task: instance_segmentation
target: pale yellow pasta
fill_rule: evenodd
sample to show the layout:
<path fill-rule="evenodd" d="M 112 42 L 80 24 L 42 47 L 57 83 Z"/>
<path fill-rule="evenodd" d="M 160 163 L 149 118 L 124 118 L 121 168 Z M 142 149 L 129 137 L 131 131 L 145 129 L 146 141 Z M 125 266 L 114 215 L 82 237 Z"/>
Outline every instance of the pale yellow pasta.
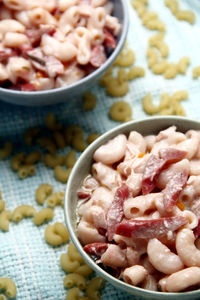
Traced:
<path fill-rule="evenodd" d="M 8 298 L 15 298 L 17 294 L 17 290 L 16 286 L 14 282 L 11 278 L 5 277 L 0 277 L 0 291 L 1 289 L 5 290 L 5 293 Z"/>
<path fill-rule="evenodd" d="M 178 69 L 177 71 L 177 65 L 173 63 L 168 63 L 168 66 L 164 74 L 164 77 L 167 79 L 172 79 L 176 77 Z"/>
<path fill-rule="evenodd" d="M 161 61 L 152 66 L 151 70 L 152 70 L 153 73 L 158 74 L 162 74 L 166 72 L 168 66 L 168 62 L 165 60 L 161 60 Z"/>
<path fill-rule="evenodd" d="M 174 114 L 174 110 L 172 105 L 170 105 L 170 106 L 159 111 L 159 115 L 173 115 Z"/>
<path fill-rule="evenodd" d="M 53 246 L 58 246 L 64 243 L 65 245 L 69 239 L 69 234 L 64 224 L 58 222 L 53 225 L 48 225 L 45 230 L 44 236 L 47 243 Z"/>
<path fill-rule="evenodd" d="M 45 119 L 45 123 L 47 127 L 51 130 L 60 130 L 62 127 L 62 125 L 57 122 L 54 115 L 53 114 L 49 112 L 46 117 Z"/>
<path fill-rule="evenodd" d="M 86 287 L 86 280 L 84 276 L 76 273 L 70 273 L 72 274 L 67 274 L 64 279 L 63 282 L 63 284 L 65 288 L 70 288 L 74 286 L 77 286 L 79 289 L 84 290 Z"/>
<path fill-rule="evenodd" d="M 65 169 L 62 167 L 58 165 L 54 168 L 54 175 L 57 180 L 63 183 L 67 183 L 68 179 L 72 169 L 71 168 Z"/>
<path fill-rule="evenodd" d="M 67 144 L 69 144 L 73 141 L 72 140 L 75 136 L 79 136 L 79 137 L 83 138 L 83 132 L 82 128 L 78 125 L 71 125 L 66 128 L 65 127 L 64 133 L 65 139 Z"/>
<path fill-rule="evenodd" d="M 128 80 L 132 80 L 140 77 L 144 77 L 145 76 L 145 72 L 144 68 L 135 66 L 135 67 L 130 68 L 128 72 L 127 77 Z"/>
<path fill-rule="evenodd" d="M 112 119 L 116 121 L 125 122 L 127 119 L 131 117 L 132 113 L 132 109 L 129 103 L 124 101 L 119 101 L 117 102 L 116 102 L 110 107 L 109 114 Z"/>
<path fill-rule="evenodd" d="M 78 287 L 74 287 L 70 289 L 69 289 L 66 296 L 66 300 L 75 300 L 79 299 L 79 289 Z"/>
<path fill-rule="evenodd" d="M 74 260 L 80 262 L 80 263 L 84 262 L 84 260 L 77 250 L 73 243 L 71 243 L 68 245 L 68 249 L 67 253 L 70 259 L 70 260 Z"/>
<path fill-rule="evenodd" d="M 171 102 L 171 98 L 168 93 L 165 93 L 161 94 L 161 96 L 159 106 L 159 110 L 162 110 L 168 107 L 169 105 L 170 107 Z"/>
<path fill-rule="evenodd" d="M 0 300 L 7 300 L 7 298 L 4 294 L 0 294 Z"/>
<path fill-rule="evenodd" d="M 165 42 L 161 41 L 157 41 L 154 45 L 155 48 L 157 48 L 163 58 L 167 57 L 169 54 L 169 50 L 168 46 Z"/>
<path fill-rule="evenodd" d="M 128 80 L 127 75 L 127 74 L 126 70 L 122 69 L 118 69 L 117 75 L 117 79 L 119 83 L 121 83 Z"/>
<path fill-rule="evenodd" d="M 17 171 L 21 165 L 22 165 L 26 157 L 26 153 L 22 152 L 15 154 L 11 159 L 11 168 L 15 171 Z"/>
<path fill-rule="evenodd" d="M 147 53 L 148 63 L 148 67 L 151 68 L 156 64 L 157 64 L 159 59 L 158 52 L 154 49 L 152 47 L 148 47 L 150 48 L 147 48 Z"/>
<path fill-rule="evenodd" d="M 115 63 L 113 64 L 123 67 L 128 67 L 132 65 L 134 63 L 135 59 L 135 55 L 132 49 L 128 49 L 124 55 L 123 54 L 119 56 L 118 57 L 115 61 Z"/>
<path fill-rule="evenodd" d="M 158 17 L 157 13 L 149 11 L 148 10 L 145 14 L 144 13 L 142 17 L 141 17 L 143 25 L 146 25 L 149 21 L 153 20 L 158 19 Z"/>
<path fill-rule="evenodd" d="M 179 10 L 179 11 L 175 13 L 175 17 L 176 16 L 178 20 L 183 20 L 189 22 L 191 24 L 193 24 L 194 23 L 196 18 L 195 19 L 195 15 L 192 11 L 186 10 Z"/>
<path fill-rule="evenodd" d="M 106 90 L 108 94 L 114 97 L 121 97 L 127 94 L 129 90 L 129 86 L 127 81 L 125 81 L 120 84 L 117 79 L 113 78 L 112 79 L 111 81 L 107 83 Z"/>
<path fill-rule="evenodd" d="M 166 30 L 165 24 L 163 22 L 158 19 L 155 19 L 148 21 L 145 25 L 148 29 L 153 30 L 158 30 L 162 32 L 165 32 Z"/>
<path fill-rule="evenodd" d="M 0 229 L 4 231 L 8 231 L 9 229 L 9 225 L 11 217 L 11 211 L 9 210 L 5 210 L 1 212 L 0 215 Z"/>
<path fill-rule="evenodd" d="M 40 146 L 46 148 L 49 153 L 51 154 L 55 154 L 57 150 L 56 146 L 53 140 L 47 137 L 40 137 L 42 138 L 38 138 L 37 141 Z"/>
<path fill-rule="evenodd" d="M 164 34 L 162 31 L 160 34 L 160 32 L 156 34 L 151 37 L 150 37 L 148 42 L 150 46 L 155 46 L 157 43 L 158 42 L 162 41 L 164 38 Z"/>
<path fill-rule="evenodd" d="M 67 255 L 69 254 L 64 253 L 62 254 L 61 254 L 60 258 L 60 262 L 62 269 L 66 272 L 76 272 L 76 270 L 80 267 L 80 263 L 78 261 L 74 261 L 70 260 L 69 256 Z"/>
<path fill-rule="evenodd" d="M 52 194 L 53 190 L 53 186 L 51 184 L 43 183 L 45 184 L 41 184 L 36 190 L 35 195 L 36 200 L 38 204 L 43 205 L 45 201 L 50 194 Z"/>
<path fill-rule="evenodd" d="M 87 111 L 91 110 L 95 108 L 97 99 L 95 95 L 87 91 L 86 91 L 83 96 L 83 108 L 86 112 Z"/>
<path fill-rule="evenodd" d="M 187 91 L 185 90 L 180 90 L 178 91 L 172 94 L 174 95 L 171 96 L 172 100 L 173 101 L 181 101 L 187 99 L 188 97 L 189 96 Z"/>
<path fill-rule="evenodd" d="M 86 264 L 83 264 L 81 265 L 77 268 L 75 272 L 86 277 L 92 274 L 93 273 L 93 269 L 91 268 Z"/>
<path fill-rule="evenodd" d="M 60 191 L 59 191 L 57 192 L 56 192 L 50 195 L 47 199 L 47 205 L 52 208 L 53 208 L 58 205 L 60 205 L 63 200 L 64 202 L 64 192 Z"/>
<path fill-rule="evenodd" d="M 181 116 L 186 116 L 186 112 L 184 108 L 180 102 L 174 101 L 176 102 L 172 103 L 173 108 L 174 112 L 174 114 Z"/>
<path fill-rule="evenodd" d="M 17 172 L 19 177 L 22 179 L 26 178 L 26 177 L 35 175 L 36 171 L 36 169 L 34 165 L 23 165 L 25 166 L 20 166 Z"/>
<path fill-rule="evenodd" d="M 54 131 L 53 133 L 53 137 L 55 141 L 58 148 L 59 149 L 64 149 L 66 145 L 65 139 L 63 135 L 60 131 Z"/>
<path fill-rule="evenodd" d="M 31 146 L 33 143 L 35 139 L 38 135 L 40 132 L 40 128 L 36 127 L 34 127 L 27 129 L 24 133 L 24 141 L 26 145 Z"/>
<path fill-rule="evenodd" d="M 89 145 L 90 144 L 100 136 L 100 134 L 96 133 L 91 133 L 87 136 L 86 141 Z"/>
<path fill-rule="evenodd" d="M 65 164 L 67 168 L 72 168 L 74 165 L 76 161 L 76 154 L 74 150 L 71 150 L 66 154 L 65 159 Z"/>
<path fill-rule="evenodd" d="M 0 200 L 0 214 L 5 208 L 5 200 L 4 202 L 1 198 Z"/>
<path fill-rule="evenodd" d="M 185 57 L 182 57 L 179 61 L 177 65 L 177 69 L 180 74 L 185 74 L 190 63 L 190 58 L 187 56 L 183 56 Z"/>
<path fill-rule="evenodd" d="M 40 211 L 35 213 L 33 221 L 34 221 L 34 224 L 38 226 L 43 224 L 43 223 L 52 219 L 54 215 L 54 213 L 52 209 L 50 208 L 45 208 L 41 210 Z"/>
<path fill-rule="evenodd" d="M 18 222 L 22 220 L 25 217 L 30 217 L 34 216 L 34 215 L 36 212 L 35 208 L 29 205 L 21 205 L 17 207 L 16 207 L 13 212 L 12 215 L 12 219 L 14 222 Z"/>
<path fill-rule="evenodd" d="M 159 110 L 158 106 L 157 106 L 153 103 L 151 94 L 149 92 L 144 98 L 143 96 L 142 102 L 142 106 L 144 111 L 148 114 L 152 115 L 158 112 Z"/>
<path fill-rule="evenodd" d="M 41 152 L 36 150 L 37 151 L 32 151 L 31 153 L 26 156 L 25 160 L 25 164 L 31 165 L 36 163 L 41 160 L 42 155 Z"/>
<path fill-rule="evenodd" d="M 3 146 L 0 150 L 0 159 L 5 159 L 7 158 L 12 154 L 13 150 L 13 144 L 11 142 L 7 141 L 8 142 L 5 142 Z"/>
<path fill-rule="evenodd" d="M 80 137 L 82 136 L 76 135 L 78 136 L 74 136 L 72 139 L 71 143 L 74 148 L 78 151 L 82 152 L 86 149 L 87 145 L 87 143 L 83 140 L 84 139 Z"/>
<path fill-rule="evenodd" d="M 173 14 L 176 14 L 178 12 L 179 8 L 178 1 L 176 0 L 165 0 L 165 5 L 170 9 Z"/>
<path fill-rule="evenodd" d="M 89 298 L 95 300 L 99 300 L 100 298 L 100 294 L 99 290 L 103 285 L 104 281 L 103 278 L 99 277 L 96 277 L 92 279 L 88 284 L 86 289 L 86 293 Z"/>
<path fill-rule="evenodd" d="M 65 159 L 64 155 L 61 154 L 53 155 L 49 153 L 47 154 L 45 154 L 43 158 L 44 162 L 45 165 L 51 168 L 53 168 L 57 166 L 58 165 L 63 165 L 65 160 Z"/>
<path fill-rule="evenodd" d="M 139 17 L 142 18 L 147 11 L 146 7 L 143 5 L 141 5 L 136 8 L 135 9 L 137 12 Z"/>
<path fill-rule="evenodd" d="M 194 68 L 192 72 L 193 78 L 196 79 L 200 76 L 200 66 L 198 66 Z"/>

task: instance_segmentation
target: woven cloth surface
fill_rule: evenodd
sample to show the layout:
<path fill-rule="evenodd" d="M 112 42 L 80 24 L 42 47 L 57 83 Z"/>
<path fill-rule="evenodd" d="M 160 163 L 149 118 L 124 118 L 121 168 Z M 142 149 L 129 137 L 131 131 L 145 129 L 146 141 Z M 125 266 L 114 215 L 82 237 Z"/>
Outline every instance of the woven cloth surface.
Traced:
<path fill-rule="evenodd" d="M 183 56 L 188 56 L 192 59 L 186 75 L 179 75 L 174 79 L 168 80 L 159 75 L 155 75 L 147 68 L 146 51 L 149 38 L 156 32 L 146 29 L 127 0 L 129 6 L 130 22 L 128 37 L 128 44 L 134 51 L 136 55 L 135 65 L 143 67 L 146 71 L 145 77 L 130 82 L 130 91 L 124 98 L 114 98 L 107 95 L 104 88 L 97 84 L 90 90 L 98 97 L 97 105 L 94 110 L 86 112 L 83 109 L 81 96 L 73 99 L 69 99 L 63 104 L 34 108 L 22 107 L 0 102 L 0 136 L 2 141 L 9 140 L 15 143 L 15 151 L 28 150 L 21 145 L 23 133 L 27 128 L 35 126 L 44 126 L 45 117 L 48 112 L 52 112 L 58 121 L 65 125 L 80 124 L 84 130 L 85 136 L 92 132 L 103 133 L 119 124 L 109 118 L 109 107 L 115 102 L 123 99 L 131 104 L 133 111 L 132 119 L 140 119 L 148 116 L 142 111 L 141 99 L 149 91 L 157 102 L 162 92 L 172 93 L 181 89 L 187 90 L 189 94 L 189 99 L 183 103 L 188 118 L 199 119 L 200 103 L 199 99 L 200 87 L 199 80 L 192 79 L 192 68 L 200 64 L 199 52 L 200 48 L 200 1 L 179 0 L 180 8 L 192 10 L 196 16 L 196 22 L 192 25 L 183 21 L 178 21 L 164 4 L 163 0 L 158 1 L 154 0 L 149 0 L 149 9 L 158 13 L 161 19 L 166 25 L 167 31 L 164 39 L 170 48 L 169 61 L 176 62 Z M 36 228 L 31 219 L 24 219 L 18 224 L 11 223 L 9 231 L 5 233 L 0 230 L 0 277 L 11 277 L 17 285 L 17 300 L 64 300 L 67 292 L 63 287 L 63 279 L 65 274 L 60 265 L 59 260 L 61 253 L 66 252 L 66 246 L 53 248 L 44 241 L 44 231 L 46 224 Z M 54 186 L 54 191 L 65 190 L 65 185 L 55 180 L 51 169 L 47 169 L 42 163 L 37 163 L 37 172 L 35 176 L 20 180 L 17 175 L 10 169 L 10 160 L 0 161 L 0 189 L 7 208 L 12 210 L 20 204 L 30 204 L 39 210 L 40 208 L 35 201 L 35 190 L 39 184 L 47 182 Z M 113 287 L 113 286 L 106 282 L 100 299 L 105 300 L 114 299 L 118 300 L 125 299 L 129 300 L 137 298 Z M 52 224 L 56 221 L 64 222 L 63 208 L 57 206 Z M 69 146 L 65 151 L 69 150 Z"/>

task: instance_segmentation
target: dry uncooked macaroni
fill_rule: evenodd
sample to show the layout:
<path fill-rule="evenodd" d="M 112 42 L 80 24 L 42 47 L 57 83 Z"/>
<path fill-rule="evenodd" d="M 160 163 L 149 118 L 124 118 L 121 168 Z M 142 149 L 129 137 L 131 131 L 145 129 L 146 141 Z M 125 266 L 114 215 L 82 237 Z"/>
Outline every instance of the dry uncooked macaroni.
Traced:
<path fill-rule="evenodd" d="M 43 183 L 45 184 L 41 184 L 36 190 L 35 195 L 36 200 L 38 204 L 43 205 L 48 196 L 53 192 L 53 186 L 51 184 Z"/>
<path fill-rule="evenodd" d="M 64 200 L 64 192 L 60 191 L 56 192 L 52 194 L 49 197 L 48 195 L 47 201 L 47 205 L 52 208 L 56 207 L 56 206 L 61 204 Z"/>
<path fill-rule="evenodd" d="M 5 293 L 8 298 L 15 298 L 17 293 L 17 289 L 15 284 L 13 280 L 9 278 L 4 277 L 0 277 L 0 291 L 1 289 L 5 290 Z"/>
<path fill-rule="evenodd" d="M 183 20 L 188 22 L 192 24 L 195 22 L 195 15 L 192 11 L 186 10 L 179 10 L 179 5 L 177 0 L 165 0 L 165 4 L 171 11 L 174 16 L 179 20 Z"/>
<path fill-rule="evenodd" d="M 86 112 L 87 111 L 91 110 L 95 108 L 97 99 L 95 95 L 87 91 L 86 91 L 83 96 L 83 108 Z"/>
<path fill-rule="evenodd" d="M 43 224 L 43 223 L 52 219 L 54 215 L 54 213 L 52 209 L 50 208 L 45 208 L 41 210 L 40 211 L 35 213 L 33 221 L 34 221 L 34 224 L 38 226 Z"/>
<path fill-rule="evenodd" d="M 132 114 L 132 109 L 129 103 L 128 103 L 124 101 L 117 101 L 119 102 L 115 102 L 110 108 L 109 113 L 111 118 L 116 121 L 124 122 L 130 119 Z"/>
<path fill-rule="evenodd" d="M 56 179 L 63 183 L 66 183 L 68 179 L 71 172 L 71 168 L 66 169 L 58 165 L 54 168 L 54 175 Z"/>
<path fill-rule="evenodd" d="M 6 159 L 12 154 L 13 150 L 13 145 L 12 143 L 8 141 L 9 142 L 5 142 L 3 146 L 0 150 L 0 159 Z"/>
<path fill-rule="evenodd" d="M 96 277 L 92 279 L 87 286 L 86 291 L 86 293 L 89 298 L 90 299 L 99 300 L 100 298 L 100 293 L 99 291 L 101 287 L 102 287 L 104 282 L 103 278 L 99 277 Z"/>
<path fill-rule="evenodd" d="M 60 154 L 53 155 L 49 153 L 47 154 L 45 154 L 43 160 L 44 160 L 44 164 L 49 167 L 52 168 L 56 167 L 58 165 L 63 165 L 64 161 L 65 160 L 64 155 Z"/>
<path fill-rule="evenodd" d="M 58 246 L 64 243 L 67 243 L 69 236 L 68 232 L 66 228 L 62 223 L 57 222 L 53 225 L 47 225 L 46 229 L 45 230 L 45 238 L 46 242 L 52 246 Z"/>
<path fill-rule="evenodd" d="M 0 229 L 4 231 L 8 231 L 9 230 L 9 226 L 11 218 L 11 211 L 9 210 L 5 210 L 1 212 L 0 215 Z"/>
<path fill-rule="evenodd" d="M 192 71 L 193 78 L 196 79 L 200 76 L 200 66 L 196 66 L 198 67 L 195 67 Z"/>
<path fill-rule="evenodd" d="M 12 219 L 14 222 L 18 222 L 22 220 L 25 217 L 30 217 L 34 216 L 34 215 L 36 212 L 35 208 L 29 205 L 21 205 L 17 207 L 16 207 L 13 212 L 12 215 Z"/>
<path fill-rule="evenodd" d="M 66 155 L 65 160 L 65 164 L 67 168 L 72 168 L 74 165 L 76 161 L 76 154 L 74 150 L 70 150 Z"/>

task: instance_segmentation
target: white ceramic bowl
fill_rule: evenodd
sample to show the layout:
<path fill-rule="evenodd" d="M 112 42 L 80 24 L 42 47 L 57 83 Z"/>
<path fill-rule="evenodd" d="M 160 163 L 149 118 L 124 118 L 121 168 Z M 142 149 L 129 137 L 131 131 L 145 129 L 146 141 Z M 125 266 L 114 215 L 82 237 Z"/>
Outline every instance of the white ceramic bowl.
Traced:
<path fill-rule="evenodd" d="M 184 118 L 184 117 L 167 116 L 165 117 L 152 117 L 142 120 L 129 122 L 115 128 L 105 133 L 92 143 L 82 154 L 76 163 L 69 178 L 66 190 L 65 199 L 65 217 L 66 223 L 71 239 L 82 256 L 89 265 L 101 276 L 117 287 L 122 289 L 129 293 L 144 299 L 175 300 L 183 300 L 200 299 L 200 290 L 196 290 L 191 292 L 171 293 L 149 291 L 128 284 L 112 276 L 97 265 L 84 250 L 76 235 L 77 221 L 76 209 L 77 205 L 77 191 L 80 187 L 84 178 L 90 173 L 90 168 L 93 161 L 93 154 L 97 148 L 105 143 L 112 138 L 121 133 L 128 133 L 132 130 L 138 131 L 143 135 L 157 134 L 161 130 L 173 125 L 177 126 L 177 130 L 184 132 L 190 129 L 200 130 L 200 122 Z"/>
<path fill-rule="evenodd" d="M 112 15 L 118 17 L 119 21 L 122 26 L 122 29 L 117 39 L 117 46 L 113 52 L 102 66 L 87 76 L 76 82 L 70 85 L 65 87 L 48 90 L 28 92 L 23 91 L 19 91 L 2 88 L 0 86 L 0 99 L 7 102 L 19 105 L 30 106 L 41 106 L 64 102 L 68 101 L 72 101 L 74 96 L 76 96 L 84 91 L 93 85 L 105 72 L 112 64 L 119 54 L 122 49 L 126 39 L 128 28 L 128 11 L 127 7 L 126 0 L 111 0 L 114 5 L 113 13 Z"/>

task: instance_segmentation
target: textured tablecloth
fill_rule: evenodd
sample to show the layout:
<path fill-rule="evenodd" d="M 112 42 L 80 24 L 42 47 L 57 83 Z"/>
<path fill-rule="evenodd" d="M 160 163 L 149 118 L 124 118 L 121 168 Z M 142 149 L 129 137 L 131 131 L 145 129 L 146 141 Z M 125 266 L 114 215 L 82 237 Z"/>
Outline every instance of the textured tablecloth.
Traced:
<path fill-rule="evenodd" d="M 194 25 L 176 20 L 162 0 L 150 0 L 149 9 L 157 12 L 166 25 L 167 31 L 165 39 L 170 49 L 169 61 L 176 62 L 183 56 L 190 56 L 191 64 L 186 75 L 178 75 L 174 80 L 166 80 L 161 76 L 152 74 L 147 68 L 146 53 L 148 38 L 156 32 L 144 28 L 135 11 L 129 6 L 130 16 L 130 25 L 128 37 L 129 46 L 135 51 L 136 57 L 135 65 L 144 67 L 146 71 L 145 77 L 130 82 L 130 91 L 124 98 L 112 98 L 107 95 L 104 88 L 97 84 L 90 90 L 97 95 L 98 101 L 95 109 L 87 112 L 83 110 L 81 96 L 74 99 L 68 99 L 65 104 L 61 104 L 48 107 L 31 108 L 16 106 L 0 102 L 0 137 L 2 141 L 10 140 L 16 143 L 15 151 L 25 150 L 20 145 L 24 130 L 33 126 L 43 126 L 47 112 L 52 112 L 60 122 L 66 125 L 79 124 L 84 128 L 85 135 L 92 132 L 104 133 L 118 124 L 109 118 L 108 114 L 109 108 L 114 102 L 122 99 L 130 103 L 133 109 L 133 119 L 148 117 L 143 111 L 141 105 L 141 99 L 147 92 L 151 92 L 154 97 L 155 101 L 159 99 L 161 92 L 172 92 L 185 88 L 189 93 L 189 99 L 183 103 L 188 117 L 198 119 L 200 107 L 199 95 L 200 89 L 200 79 L 192 80 L 192 68 L 200 64 L 200 0 L 185 0 L 179 1 L 181 9 L 191 9 L 196 15 L 196 21 Z M 31 219 L 24 219 L 18 224 L 11 223 L 9 232 L 0 232 L 0 277 L 11 277 L 17 285 L 17 300 L 65 300 L 66 291 L 63 287 L 64 272 L 60 266 L 59 260 L 61 253 L 66 252 L 66 246 L 53 248 L 47 245 L 44 239 L 44 231 L 46 224 L 39 227 L 34 226 Z M 0 189 L 6 202 L 6 208 L 13 210 L 17 206 L 21 204 L 32 204 L 36 209 L 40 209 L 35 200 L 34 193 L 39 184 L 46 182 L 52 183 L 55 191 L 65 189 L 65 185 L 57 182 L 54 178 L 52 169 L 48 169 L 41 163 L 37 164 L 37 174 L 24 180 L 20 180 L 17 175 L 10 168 L 10 160 L 0 161 Z M 102 300 L 117 299 L 135 299 L 134 297 L 123 292 L 106 283 L 102 295 Z M 55 211 L 55 216 L 52 222 L 59 221 L 64 222 L 63 208 L 57 207 Z M 69 146 L 65 151 L 69 150 Z"/>

